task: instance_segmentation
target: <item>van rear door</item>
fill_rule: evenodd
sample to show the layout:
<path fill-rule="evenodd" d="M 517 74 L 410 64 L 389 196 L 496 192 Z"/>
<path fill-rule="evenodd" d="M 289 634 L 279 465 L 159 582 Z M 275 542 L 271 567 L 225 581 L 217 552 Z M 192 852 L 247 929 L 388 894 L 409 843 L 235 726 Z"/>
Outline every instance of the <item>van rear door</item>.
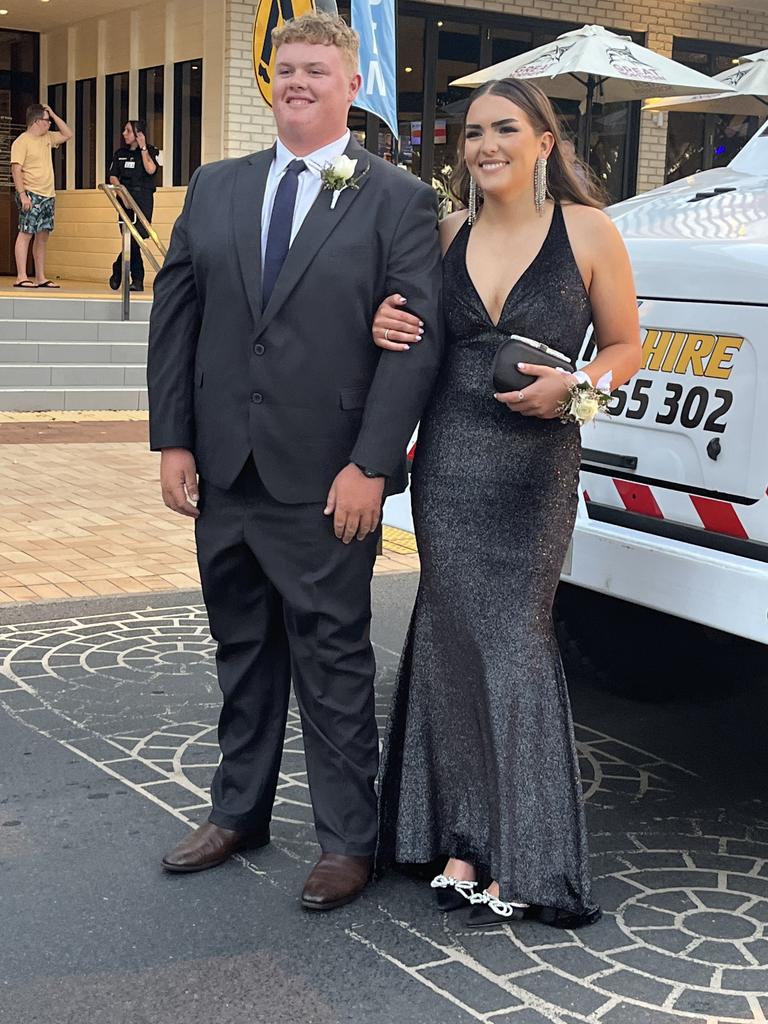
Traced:
<path fill-rule="evenodd" d="M 642 369 L 629 384 L 616 390 L 608 413 L 583 430 L 583 484 L 591 517 L 714 547 L 718 545 L 768 562 L 768 270 L 766 266 L 766 305 L 716 303 L 649 298 L 640 300 L 643 353 Z M 589 340 L 583 355 L 587 362 L 591 355 Z"/>

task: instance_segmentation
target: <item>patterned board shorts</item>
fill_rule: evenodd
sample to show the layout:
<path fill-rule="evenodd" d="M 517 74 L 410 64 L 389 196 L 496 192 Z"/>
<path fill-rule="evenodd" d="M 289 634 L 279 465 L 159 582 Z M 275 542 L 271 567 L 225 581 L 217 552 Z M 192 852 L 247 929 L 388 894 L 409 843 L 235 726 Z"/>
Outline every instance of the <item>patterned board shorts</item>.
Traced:
<path fill-rule="evenodd" d="M 28 234 L 34 234 L 45 231 L 52 232 L 54 225 L 55 197 L 45 197 L 34 193 L 27 192 L 32 204 L 30 210 L 24 212 L 19 195 L 16 195 L 16 202 L 19 212 L 19 231 Z"/>

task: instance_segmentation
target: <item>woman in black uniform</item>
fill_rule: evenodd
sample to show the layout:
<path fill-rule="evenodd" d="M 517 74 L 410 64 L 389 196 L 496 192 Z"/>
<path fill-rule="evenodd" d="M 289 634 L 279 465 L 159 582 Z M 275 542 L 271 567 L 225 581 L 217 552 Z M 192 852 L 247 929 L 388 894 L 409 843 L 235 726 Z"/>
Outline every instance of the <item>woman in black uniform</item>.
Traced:
<path fill-rule="evenodd" d="M 155 177 L 159 166 L 157 149 L 147 143 L 145 121 L 133 119 L 125 124 L 122 135 L 125 144 L 114 153 L 109 170 L 109 184 L 123 184 L 147 219 L 151 223 L 155 188 Z M 136 292 L 144 291 L 144 266 L 140 248 L 132 236 L 130 264 L 131 280 L 130 290 Z M 114 290 L 119 289 L 122 277 L 120 253 L 113 264 L 109 285 Z M 136 228 L 143 238 L 147 237 L 147 231 L 140 222 L 136 221 Z"/>

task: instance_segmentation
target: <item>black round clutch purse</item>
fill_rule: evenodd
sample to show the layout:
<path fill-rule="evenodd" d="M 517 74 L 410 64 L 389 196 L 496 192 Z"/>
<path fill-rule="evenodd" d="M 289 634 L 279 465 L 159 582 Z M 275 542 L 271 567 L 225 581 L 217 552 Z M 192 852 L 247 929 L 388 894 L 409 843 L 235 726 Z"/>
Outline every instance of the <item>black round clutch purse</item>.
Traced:
<path fill-rule="evenodd" d="M 569 373 L 575 372 L 575 366 L 568 357 L 540 342 L 517 335 L 512 335 L 500 344 L 495 355 L 492 367 L 493 386 L 495 392 L 502 393 L 520 390 L 534 382 L 538 378 L 522 373 L 518 368 L 518 363 L 536 364 L 561 369 Z"/>

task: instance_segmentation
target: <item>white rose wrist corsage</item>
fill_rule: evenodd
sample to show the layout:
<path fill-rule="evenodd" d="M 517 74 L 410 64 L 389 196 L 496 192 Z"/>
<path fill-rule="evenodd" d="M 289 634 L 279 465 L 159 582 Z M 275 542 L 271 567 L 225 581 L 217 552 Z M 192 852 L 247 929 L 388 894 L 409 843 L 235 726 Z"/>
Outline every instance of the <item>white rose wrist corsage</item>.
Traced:
<path fill-rule="evenodd" d="M 567 396 L 557 409 L 562 423 L 577 423 L 580 427 L 593 420 L 598 413 L 607 406 L 611 399 L 611 386 L 612 376 L 611 372 L 606 373 L 598 380 L 597 385 L 593 385 L 589 376 L 583 371 L 576 371 L 572 376 L 575 382 L 569 390 Z"/>

